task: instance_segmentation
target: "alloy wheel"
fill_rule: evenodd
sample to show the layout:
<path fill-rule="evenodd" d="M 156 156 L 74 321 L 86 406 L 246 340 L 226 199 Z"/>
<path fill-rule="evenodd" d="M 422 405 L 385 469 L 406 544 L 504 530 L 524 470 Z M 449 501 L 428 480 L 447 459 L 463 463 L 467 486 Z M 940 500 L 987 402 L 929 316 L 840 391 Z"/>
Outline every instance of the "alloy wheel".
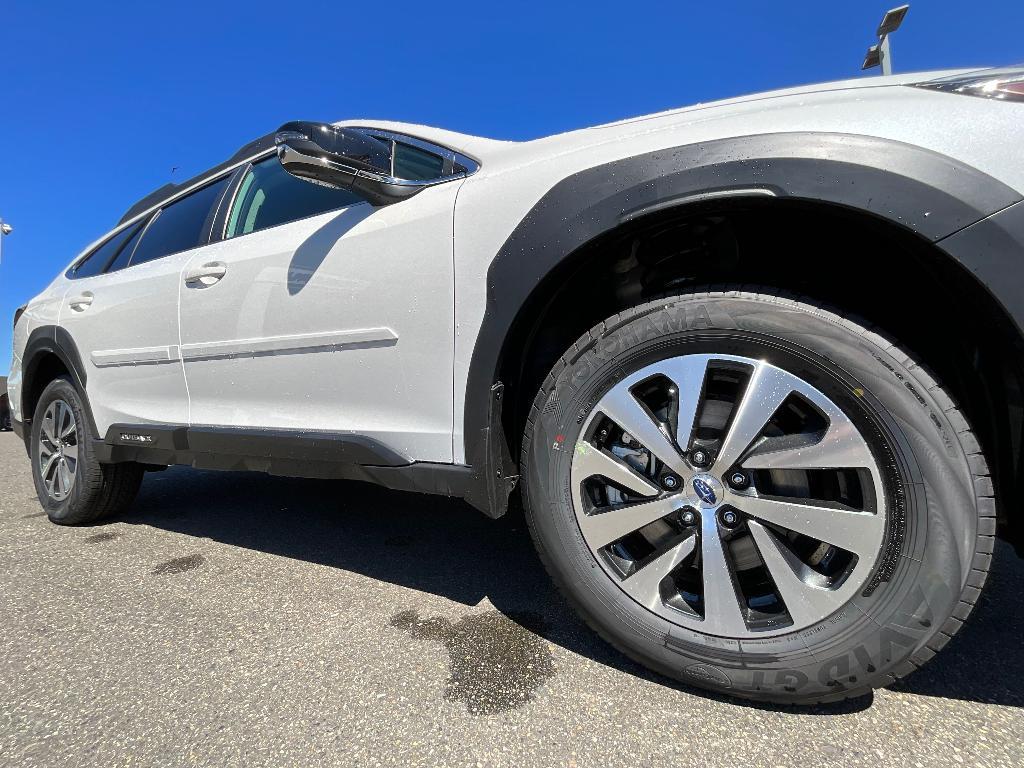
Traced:
<path fill-rule="evenodd" d="M 58 399 L 50 403 L 44 414 L 39 437 L 39 449 L 38 456 L 40 475 L 47 493 L 54 501 L 62 501 L 68 497 L 74 486 L 78 460 L 78 430 L 73 410 L 66 401 Z"/>
<path fill-rule="evenodd" d="M 632 599 L 669 622 L 707 634 L 740 639 L 784 634 L 811 626 L 833 615 L 862 590 L 879 563 L 888 521 L 880 466 L 859 424 L 816 387 L 796 375 L 761 360 L 730 355 L 693 354 L 662 360 L 622 379 L 601 397 L 584 422 L 571 464 L 572 501 L 582 536 L 606 574 Z"/>

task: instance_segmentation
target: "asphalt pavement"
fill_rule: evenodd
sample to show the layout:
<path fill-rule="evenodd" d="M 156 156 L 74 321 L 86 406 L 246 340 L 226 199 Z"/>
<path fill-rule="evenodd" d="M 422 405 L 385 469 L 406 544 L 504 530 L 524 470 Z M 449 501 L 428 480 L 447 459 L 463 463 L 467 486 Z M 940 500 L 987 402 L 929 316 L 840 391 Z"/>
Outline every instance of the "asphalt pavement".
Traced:
<path fill-rule="evenodd" d="M 473 766 L 1014 766 L 1024 766 L 1024 563 L 1001 544 L 988 588 L 968 626 L 934 661 L 899 686 L 835 706 L 801 709 L 752 705 L 711 696 L 655 676 L 609 648 L 578 621 L 547 581 L 519 518 L 490 521 L 459 501 L 394 492 L 359 483 L 298 480 L 177 468 L 148 475 L 136 504 L 122 517 L 90 527 L 66 528 L 51 525 L 39 509 L 23 447 L 12 433 L 0 435 L 0 766 L 326 766 L 330 765 Z"/>

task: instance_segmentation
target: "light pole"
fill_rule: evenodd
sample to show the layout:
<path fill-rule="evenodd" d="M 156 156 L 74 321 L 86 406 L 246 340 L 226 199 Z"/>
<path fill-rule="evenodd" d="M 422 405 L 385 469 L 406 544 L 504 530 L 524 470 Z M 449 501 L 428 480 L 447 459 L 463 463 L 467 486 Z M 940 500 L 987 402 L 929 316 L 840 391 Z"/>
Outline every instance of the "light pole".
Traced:
<path fill-rule="evenodd" d="M 0 261 L 2 261 L 2 247 L 3 237 L 10 234 L 13 230 L 13 227 L 9 224 L 0 219 Z"/>
<path fill-rule="evenodd" d="M 878 44 L 871 46 L 866 53 L 862 66 L 862 71 L 881 65 L 882 75 L 892 75 L 892 61 L 889 34 L 897 30 L 903 21 L 909 9 L 908 4 L 887 11 L 876 32 L 879 39 Z"/>

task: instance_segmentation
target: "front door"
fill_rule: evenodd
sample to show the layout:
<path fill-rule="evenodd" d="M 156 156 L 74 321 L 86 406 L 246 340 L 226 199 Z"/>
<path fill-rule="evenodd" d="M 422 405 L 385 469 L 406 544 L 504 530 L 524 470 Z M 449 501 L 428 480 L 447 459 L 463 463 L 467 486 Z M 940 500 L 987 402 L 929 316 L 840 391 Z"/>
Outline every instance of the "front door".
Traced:
<path fill-rule="evenodd" d="M 347 432 L 373 439 L 406 459 L 443 462 L 452 461 L 453 291 L 453 211 L 459 179 L 429 187 L 410 199 L 378 209 L 346 192 L 319 186 L 291 177 L 272 155 L 247 169 L 224 217 L 222 239 L 191 259 L 184 272 L 195 278 L 183 284 L 180 307 L 181 353 L 191 402 L 190 423 L 195 426 L 230 427 L 311 432 Z"/>

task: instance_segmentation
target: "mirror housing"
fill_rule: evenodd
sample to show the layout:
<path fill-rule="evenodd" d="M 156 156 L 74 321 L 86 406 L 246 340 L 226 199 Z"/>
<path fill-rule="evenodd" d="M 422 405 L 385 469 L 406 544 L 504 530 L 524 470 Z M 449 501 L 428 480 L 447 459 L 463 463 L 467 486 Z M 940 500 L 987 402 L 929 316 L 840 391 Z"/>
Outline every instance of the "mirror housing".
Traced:
<path fill-rule="evenodd" d="M 309 182 L 335 188 L 351 190 L 375 206 L 387 205 L 411 197 L 427 185 L 421 182 L 398 179 L 392 176 L 390 151 L 383 143 L 357 130 L 341 128 L 325 123 L 294 121 L 281 126 L 275 136 L 278 160 L 288 173 Z"/>

